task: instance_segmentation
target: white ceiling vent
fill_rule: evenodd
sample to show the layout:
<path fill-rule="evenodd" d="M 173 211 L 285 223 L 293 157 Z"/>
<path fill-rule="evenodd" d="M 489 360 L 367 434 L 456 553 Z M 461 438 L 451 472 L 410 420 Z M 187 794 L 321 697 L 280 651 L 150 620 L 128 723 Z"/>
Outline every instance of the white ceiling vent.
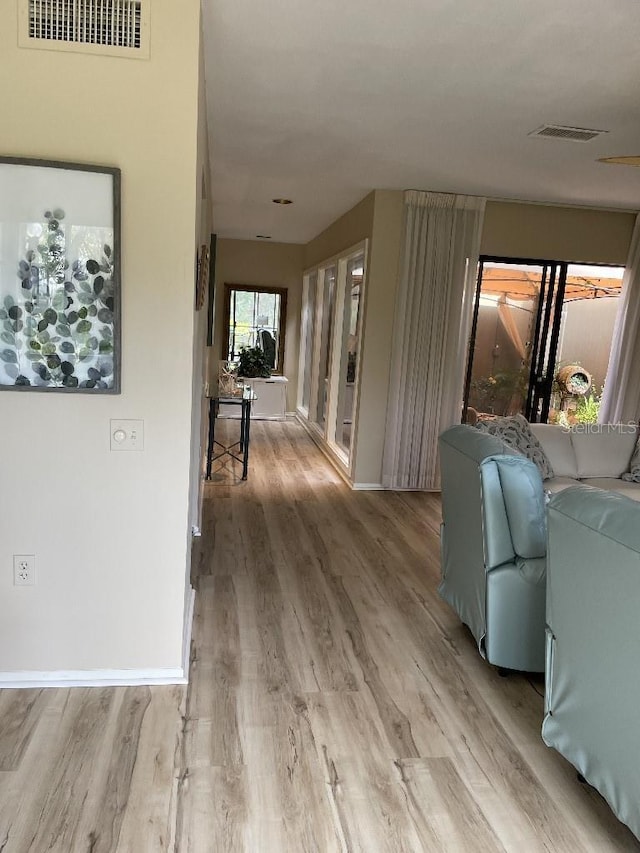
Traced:
<path fill-rule="evenodd" d="M 125 56 L 132 58 L 148 58 L 149 52 L 148 24 L 149 0 L 20 0 L 20 35 L 19 42 L 21 47 L 76 51 Z"/>
<path fill-rule="evenodd" d="M 601 135 L 608 133 L 609 131 L 546 124 L 528 134 L 528 136 L 549 138 L 579 142 L 587 142 Z"/>

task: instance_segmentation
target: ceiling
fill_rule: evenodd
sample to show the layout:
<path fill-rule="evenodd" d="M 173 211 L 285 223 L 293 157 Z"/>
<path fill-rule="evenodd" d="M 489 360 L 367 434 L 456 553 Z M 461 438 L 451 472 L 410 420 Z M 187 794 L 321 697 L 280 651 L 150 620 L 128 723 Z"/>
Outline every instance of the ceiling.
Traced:
<path fill-rule="evenodd" d="M 599 157 L 640 154 L 640 8 L 636 0 L 490 0 L 366 0 L 307 2 L 300 0 L 203 0 L 206 86 L 212 165 L 214 227 L 219 236 L 248 239 L 269 234 L 274 241 L 307 242 L 374 189 L 417 189 L 458 192 L 504 198 L 640 210 L 640 168 L 597 163 Z M 547 123 L 610 131 L 588 143 L 527 137 L 528 133 Z M 285 207 L 271 203 L 274 197 L 290 197 L 294 203 Z"/>

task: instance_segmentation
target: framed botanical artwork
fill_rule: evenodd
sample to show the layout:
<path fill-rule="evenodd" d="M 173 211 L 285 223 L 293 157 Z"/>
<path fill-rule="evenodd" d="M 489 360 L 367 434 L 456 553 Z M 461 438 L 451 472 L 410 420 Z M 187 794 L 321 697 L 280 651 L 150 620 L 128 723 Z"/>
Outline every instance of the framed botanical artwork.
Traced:
<path fill-rule="evenodd" d="M 200 255 L 197 266 L 196 295 L 196 310 L 201 310 L 204 305 L 208 287 L 209 277 L 209 248 L 205 243 L 201 247 Z"/>
<path fill-rule="evenodd" d="M 101 393 L 120 393 L 120 171 L 115 168 L 0 156 L 0 389 Z"/>

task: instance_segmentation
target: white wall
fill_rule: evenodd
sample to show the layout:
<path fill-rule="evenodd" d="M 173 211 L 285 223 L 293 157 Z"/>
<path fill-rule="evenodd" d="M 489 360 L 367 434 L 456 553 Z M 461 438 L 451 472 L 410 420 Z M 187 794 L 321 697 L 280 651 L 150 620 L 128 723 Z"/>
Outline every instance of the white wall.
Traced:
<path fill-rule="evenodd" d="M 117 166 L 122 170 L 122 394 L 116 397 L 3 391 L 0 395 L 2 462 L 0 486 L 0 671 L 173 668 L 181 666 L 185 581 L 189 552 L 189 485 L 193 351 L 194 236 L 196 232 L 199 0 L 153 0 L 151 12 L 151 60 L 143 61 L 17 48 L 17 3 L 7 2 L 0 7 L 0 152 L 6 155 L 38 157 Z M 145 422 L 145 450 L 140 453 L 112 453 L 109 449 L 109 418 L 142 418 Z M 36 554 L 38 581 L 34 588 L 15 588 L 12 582 L 12 557 L 16 553 Z"/>

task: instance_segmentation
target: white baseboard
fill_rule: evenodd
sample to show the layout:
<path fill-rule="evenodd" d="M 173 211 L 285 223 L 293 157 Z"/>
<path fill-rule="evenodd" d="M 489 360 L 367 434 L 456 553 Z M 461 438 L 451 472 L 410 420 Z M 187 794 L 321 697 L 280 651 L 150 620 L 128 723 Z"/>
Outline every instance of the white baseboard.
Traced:
<path fill-rule="evenodd" d="M 380 483 L 352 483 L 352 490 L 386 490 L 384 486 Z"/>
<path fill-rule="evenodd" d="M 186 684 L 187 679 L 182 668 L 102 670 L 34 671 L 0 672 L 0 689 L 46 688 L 132 686 Z"/>
<path fill-rule="evenodd" d="M 105 687 L 184 684 L 188 683 L 191 638 L 195 600 L 195 590 L 190 587 L 190 593 L 187 597 L 183 633 L 183 646 L 182 667 L 174 668 L 77 670 L 0 672 L 0 689 L 52 688 L 83 687 Z"/>
<path fill-rule="evenodd" d="M 184 683 L 188 682 L 190 663 L 190 656 L 191 642 L 195 602 L 195 589 L 190 586 L 185 606 L 185 613 L 183 627 L 182 669 Z"/>

